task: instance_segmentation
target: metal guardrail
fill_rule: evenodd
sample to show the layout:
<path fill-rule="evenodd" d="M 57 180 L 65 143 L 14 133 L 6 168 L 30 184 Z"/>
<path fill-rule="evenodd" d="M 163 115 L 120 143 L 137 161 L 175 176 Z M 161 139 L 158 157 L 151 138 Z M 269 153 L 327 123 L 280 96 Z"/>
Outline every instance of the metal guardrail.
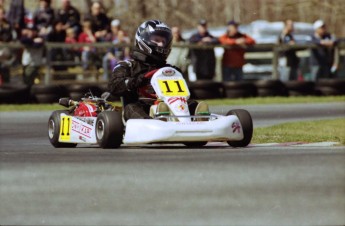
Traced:
<path fill-rule="evenodd" d="M 273 70 L 272 74 L 272 78 L 277 79 L 279 78 L 278 67 L 278 62 L 280 53 L 287 50 L 291 49 L 300 50 L 306 50 L 319 47 L 315 44 L 297 44 L 293 45 L 279 44 L 254 44 L 256 45 L 246 47 L 247 52 L 273 52 L 272 63 Z M 50 49 L 58 48 L 73 49 L 82 47 L 87 46 L 95 48 L 99 48 L 120 47 L 134 47 L 129 44 L 113 44 L 109 42 L 105 43 L 77 43 L 73 44 L 65 43 L 60 43 L 46 42 L 44 45 L 48 53 Z M 177 44 L 173 45 L 173 47 L 193 49 L 212 49 L 218 47 L 229 49 L 233 49 L 237 47 L 231 47 L 227 45 L 202 45 L 187 43 L 184 44 Z M 49 53 L 48 55 L 47 53 L 46 60 L 47 58 L 45 80 L 44 78 L 45 84 L 51 83 L 52 79 L 51 67 L 54 65 L 62 65 L 62 63 L 55 64 L 51 61 Z M 25 48 L 25 46 L 18 42 L 12 42 L 8 43 L 0 43 L 0 48 L 4 48 L 4 47 L 16 49 L 21 48 Z M 339 59 L 339 55 L 345 55 L 345 42 L 343 41 L 337 44 L 336 51 L 336 59 Z M 63 64 L 68 65 L 73 65 L 73 63 L 64 62 Z"/>

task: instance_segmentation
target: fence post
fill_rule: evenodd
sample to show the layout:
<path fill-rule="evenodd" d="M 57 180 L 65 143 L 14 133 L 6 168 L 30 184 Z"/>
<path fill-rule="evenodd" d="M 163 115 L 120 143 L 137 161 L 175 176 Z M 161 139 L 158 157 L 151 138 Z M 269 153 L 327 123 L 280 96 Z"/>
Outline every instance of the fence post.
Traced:
<path fill-rule="evenodd" d="M 274 45 L 273 47 L 273 51 L 272 68 L 272 78 L 275 79 L 279 79 L 278 67 L 279 51 L 279 47 L 276 46 L 278 45 Z"/>

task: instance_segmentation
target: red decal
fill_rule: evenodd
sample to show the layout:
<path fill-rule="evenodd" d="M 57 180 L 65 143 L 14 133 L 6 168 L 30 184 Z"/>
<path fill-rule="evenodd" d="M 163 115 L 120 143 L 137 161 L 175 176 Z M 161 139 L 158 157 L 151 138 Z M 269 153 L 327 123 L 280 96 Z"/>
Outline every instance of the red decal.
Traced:
<path fill-rule="evenodd" d="M 186 98 L 182 97 L 172 97 L 168 99 L 168 103 L 171 104 L 179 100 L 184 103 L 188 103 L 187 102 Z"/>
<path fill-rule="evenodd" d="M 239 123 L 235 122 L 232 124 L 233 133 L 235 133 L 237 131 L 239 134 L 241 130 L 241 125 L 240 127 Z"/>

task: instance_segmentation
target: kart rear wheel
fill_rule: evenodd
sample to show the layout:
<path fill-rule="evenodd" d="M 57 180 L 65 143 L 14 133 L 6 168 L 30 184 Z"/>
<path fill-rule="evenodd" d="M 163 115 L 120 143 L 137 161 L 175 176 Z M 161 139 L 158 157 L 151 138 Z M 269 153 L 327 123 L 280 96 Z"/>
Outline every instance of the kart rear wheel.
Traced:
<path fill-rule="evenodd" d="M 246 147 L 251 141 L 253 133 L 253 124 L 251 116 L 249 112 L 245 110 L 241 109 L 237 109 L 235 110 L 231 110 L 226 114 L 229 115 L 234 115 L 238 117 L 240 121 L 242 128 L 243 134 L 244 136 L 242 140 L 238 141 L 228 141 L 228 144 L 233 147 Z"/>
<path fill-rule="evenodd" d="M 61 113 L 65 113 L 67 115 L 70 113 L 66 110 L 56 110 L 58 111 L 54 111 L 49 118 L 48 123 L 48 137 L 51 144 L 56 148 L 73 148 L 77 146 L 77 144 L 73 143 L 63 143 L 59 142 L 60 125 L 61 119 L 60 115 Z"/>
<path fill-rule="evenodd" d="M 101 147 L 105 149 L 108 148 L 118 148 L 122 143 L 124 131 L 124 127 L 122 119 L 122 115 L 121 112 L 117 111 L 104 111 L 98 115 L 96 123 L 96 137 L 97 141 L 100 146 Z"/>
<path fill-rule="evenodd" d="M 201 142 L 188 142 L 182 143 L 186 146 L 192 148 L 199 148 L 204 146 L 209 142 L 205 141 L 205 142 L 203 141 Z"/>

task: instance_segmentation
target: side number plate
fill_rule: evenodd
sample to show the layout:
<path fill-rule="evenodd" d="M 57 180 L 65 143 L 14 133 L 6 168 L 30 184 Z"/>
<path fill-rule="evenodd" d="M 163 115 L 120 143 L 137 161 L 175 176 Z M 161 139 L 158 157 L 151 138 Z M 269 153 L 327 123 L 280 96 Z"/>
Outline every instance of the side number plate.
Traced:
<path fill-rule="evenodd" d="M 63 116 L 61 117 L 60 128 L 60 135 L 59 140 L 62 141 L 70 141 L 71 137 L 71 133 L 72 121 L 72 117 L 70 116 Z"/>

